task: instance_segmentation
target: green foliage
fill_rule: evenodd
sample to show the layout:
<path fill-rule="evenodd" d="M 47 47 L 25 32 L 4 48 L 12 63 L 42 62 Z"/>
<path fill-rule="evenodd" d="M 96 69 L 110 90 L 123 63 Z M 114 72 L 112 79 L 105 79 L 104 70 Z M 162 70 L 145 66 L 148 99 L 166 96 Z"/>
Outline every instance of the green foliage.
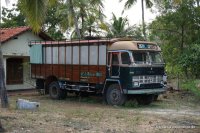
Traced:
<path fill-rule="evenodd" d="M 140 0 L 141 2 L 142 8 L 141 6 L 142 12 L 142 31 L 145 41 L 147 39 L 146 34 L 146 27 L 144 17 L 144 1 L 146 5 L 146 8 L 150 8 L 154 5 L 153 4 L 152 0 Z M 124 7 L 126 9 L 130 9 L 135 3 L 136 5 L 137 0 L 125 0 L 126 1 Z M 123 0 L 119 0 L 121 3 Z"/>
<path fill-rule="evenodd" d="M 116 37 L 129 36 L 133 35 L 134 30 L 133 32 L 134 27 L 133 26 L 129 26 L 128 19 L 126 18 L 121 17 L 117 18 L 113 13 L 112 21 L 110 25 L 109 23 L 108 26 L 107 26 L 109 30 L 108 31 L 108 37 Z"/>
<path fill-rule="evenodd" d="M 46 18 L 44 23 L 42 27 L 42 29 L 44 29 L 46 33 L 50 35 L 54 40 L 60 40 L 64 39 L 63 31 L 62 33 L 60 26 L 59 28 L 59 23 L 61 22 L 63 18 L 60 16 L 56 14 L 57 10 L 61 5 L 60 3 L 56 3 L 52 6 L 50 7 L 52 8 L 48 8 L 46 15 Z"/>
<path fill-rule="evenodd" d="M 135 26 L 137 25 L 131 26 L 130 27 L 129 22 L 127 18 L 125 17 L 126 18 L 120 17 L 116 17 L 113 13 L 113 15 L 112 19 L 110 23 L 101 23 L 101 29 L 105 30 L 107 32 L 106 35 L 106 36 L 111 38 L 120 37 L 127 37 L 127 36 L 131 37 L 135 40 L 144 40 L 144 38 L 142 34 L 142 27 L 140 26 Z"/>
<path fill-rule="evenodd" d="M 1 27 L 5 28 L 16 27 L 23 26 L 27 26 L 27 24 L 25 16 L 23 13 L 21 8 L 22 8 L 20 4 L 16 4 L 18 5 L 13 5 L 12 9 L 4 8 L 3 6 L 2 14 L 2 18 L 3 22 L 1 26 Z M 42 29 L 50 36 L 55 40 L 60 40 L 64 38 L 63 34 L 60 29 L 58 25 L 58 24 L 61 20 L 61 17 L 57 17 L 55 14 L 57 7 L 57 5 L 55 5 L 50 8 L 48 8 L 47 12 L 46 21 L 45 21 Z"/>
<path fill-rule="evenodd" d="M 52 35 L 54 39 L 58 40 L 63 38 L 62 34 L 60 34 L 61 32 L 70 33 L 72 32 L 71 37 L 80 38 L 84 38 L 85 36 L 89 36 L 99 34 L 100 29 L 99 26 L 103 21 L 104 16 L 102 11 L 103 7 L 103 4 L 101 0 L 66 0 L 68 1 L 60 0 L 59 1 L 53 0 L 19 0 L 18 3 L 20 10 L 26 17 L 28 24 L 32 27 L 33 31 L 38 32 L 40 31 L 42 26 L 44 30 L 45 30 Z"/>
<path fill-rule="evenodd" d="M 47 8 L 49 3 L 49 0 L 19 0 L 18 3 L 20 7 L 21 10 L 26 17 L 28 23 L 32 28 L 33 31 L 37 33 L 41 30 L 41 27 L 44 22 L 44 21 L 46 17 Z"/>
<path fill-rule="evenodd" d="M 188 81 L 184 81 L 181 85 L 181 88 L 185 90 L 189 90 L 190 91 L 197 96 L 200 97 L 200 80 L 186 80 Z"/>
<path fill-rule="evenodd" d="M 195 6 L 196 5 L 195 1 L 189 0 L 182 0 L 182 2 L 180 2 L 176 1 L 174 5 L 172 2 L 168 0 L 164 2 L 160 2 L 161 6 L 165 8 L 161 10 L 161 15 L 156 18 L 149 26 L 150 32 L 150 39 L 154 41 L 156 41 L 160 44 L 162 44 L 161 46 L 163 51 L 163 55 L 166 63 L 166 67 L 169 72 L 176 75 L 181 74 L 185 74 L 186 77 L 190 76 L 194 76 L 198 77 L 199 73 L 199 64 L 198 66 L 199 61 L 197 57 L 198 57 L 200 53 L 198 43 L 200 31 L 200 24 L 199 26 L 200 20 L 200 8 Z M 170 5 L 171 2 L 171 7 Z"/>
<path fill-rule="evenodd" d="M 179 63 L 182 69 L 188 71 L 186 72 L 190 72 L 194 78 L 195 75 L 195 78 L 199 78 L 200 76 L 200 57 L 199 59 L 200 55 L 200 44 L 192 44 L 192 47 L 189 47 L 186 49 L 185 50 L 182 55 L 181 55 L 179 59 Z"/>
<path fill-rule="evenodd" d="M 25 19 L 24 15 L 19 12 L 17 11 L 19 11 L 18 7 L 15 6 L 17 5 L 13 5 L 12 9 L 10 9 L 3 7 L 2 14 L 2 18 L 3 22 L 1 26 L 3 28 L 15 27 L 20 26 L 26 26 Z"/>

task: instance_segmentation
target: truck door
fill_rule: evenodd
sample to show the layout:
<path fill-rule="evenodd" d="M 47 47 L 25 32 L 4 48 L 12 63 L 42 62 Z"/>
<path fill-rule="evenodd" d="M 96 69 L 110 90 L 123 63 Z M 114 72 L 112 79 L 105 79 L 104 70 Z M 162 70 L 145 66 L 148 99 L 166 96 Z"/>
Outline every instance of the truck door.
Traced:
<path fill-rule="evenodd" d="M 119 59 L 119 52 L 112 52 L 111 55 L 111 60 L 110 75 L 112 77 L 116 77 L 116 78 L 120 76 L 120 72 Z"/>

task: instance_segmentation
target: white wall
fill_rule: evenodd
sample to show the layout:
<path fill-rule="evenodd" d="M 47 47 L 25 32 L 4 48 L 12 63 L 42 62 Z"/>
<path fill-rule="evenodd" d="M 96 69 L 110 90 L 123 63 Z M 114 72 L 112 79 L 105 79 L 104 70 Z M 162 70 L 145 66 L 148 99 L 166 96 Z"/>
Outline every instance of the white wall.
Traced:
<path fill-rule="evenodd" d="M 18 57 L 23 58 L 23 84 L 11 85 L 6 85 L 7 90 L 27 89 L 31 89 L 35 87 L 33 85 L 35 84 L 34 80 L 30 78 L 30 74 L 29 57 L 29 49 L 30 49 L 28 45 L 29 41 L 34 40 L 42 40 L 41 38 L 35 35 L 30 31 L 26 31 L 28 32 L 25 32 L 20 35 L 19 35 L 17 39 L 12 39 L 2 44 L 3 59 L 4 63 L 5 72 L 6 74 L 6 60 L 9 58 L 13 58 Z"/>
<path fill-rule="evenodd" d="M 12 39 L 2 44 L 2 51 L 4 56 L 29 56 L 29 47 L 28 45 L 29 41 L 34 40 L 41 40 L 41 38 L 35 35 L 30 31 L 28 31 L 21 34 L 22 35 L 16 36 L 19 38 L 15 39 Z"/>

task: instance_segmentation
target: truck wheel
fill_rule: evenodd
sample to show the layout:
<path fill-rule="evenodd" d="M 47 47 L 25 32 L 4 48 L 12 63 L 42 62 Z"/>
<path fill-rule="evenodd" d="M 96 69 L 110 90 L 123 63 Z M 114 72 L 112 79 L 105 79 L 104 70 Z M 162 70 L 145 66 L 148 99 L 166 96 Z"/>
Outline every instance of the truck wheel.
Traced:
<path fill-rule="evenodd" d="M 65 99 L 67 95 L 67 91 L 63 89 L 61 89 L 58 82 L 56 81 L 52 82 L 49 86 L 49 93 L 51 98 L 53 99 L 62 100 L 60 99 Z"/>
<path fill-rule="evenodd" d="M 153 100 L 154 96 L 152 95 L 140 95 L 136 98 L 139 105 L 149 105 Z"/>
<path fill-rule="evenodd" d="M 108 104 L 111 105 L 119 105 L 119 106 L 124 104 L 126 100 L 126 95 L 123 94 L 120 89 L 118 84 L 113 84 L 109 86 L 106 93 L 106 99 Z"/>

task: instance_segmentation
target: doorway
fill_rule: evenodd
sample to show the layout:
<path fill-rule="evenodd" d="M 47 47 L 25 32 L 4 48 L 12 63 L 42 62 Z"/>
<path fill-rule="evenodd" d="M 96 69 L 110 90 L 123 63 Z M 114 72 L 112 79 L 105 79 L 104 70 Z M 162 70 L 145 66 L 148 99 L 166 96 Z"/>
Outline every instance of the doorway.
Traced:
<path fill-rule="evenodd" d="M 9 58 L 8 60 L 7 58 L 6 67 L 7 65 L 6 74 L 7 74 L 6 77 L 6 81 L 7 85 L 22 84 L 23 84 L 23 59 L 21 58 Z"/>

